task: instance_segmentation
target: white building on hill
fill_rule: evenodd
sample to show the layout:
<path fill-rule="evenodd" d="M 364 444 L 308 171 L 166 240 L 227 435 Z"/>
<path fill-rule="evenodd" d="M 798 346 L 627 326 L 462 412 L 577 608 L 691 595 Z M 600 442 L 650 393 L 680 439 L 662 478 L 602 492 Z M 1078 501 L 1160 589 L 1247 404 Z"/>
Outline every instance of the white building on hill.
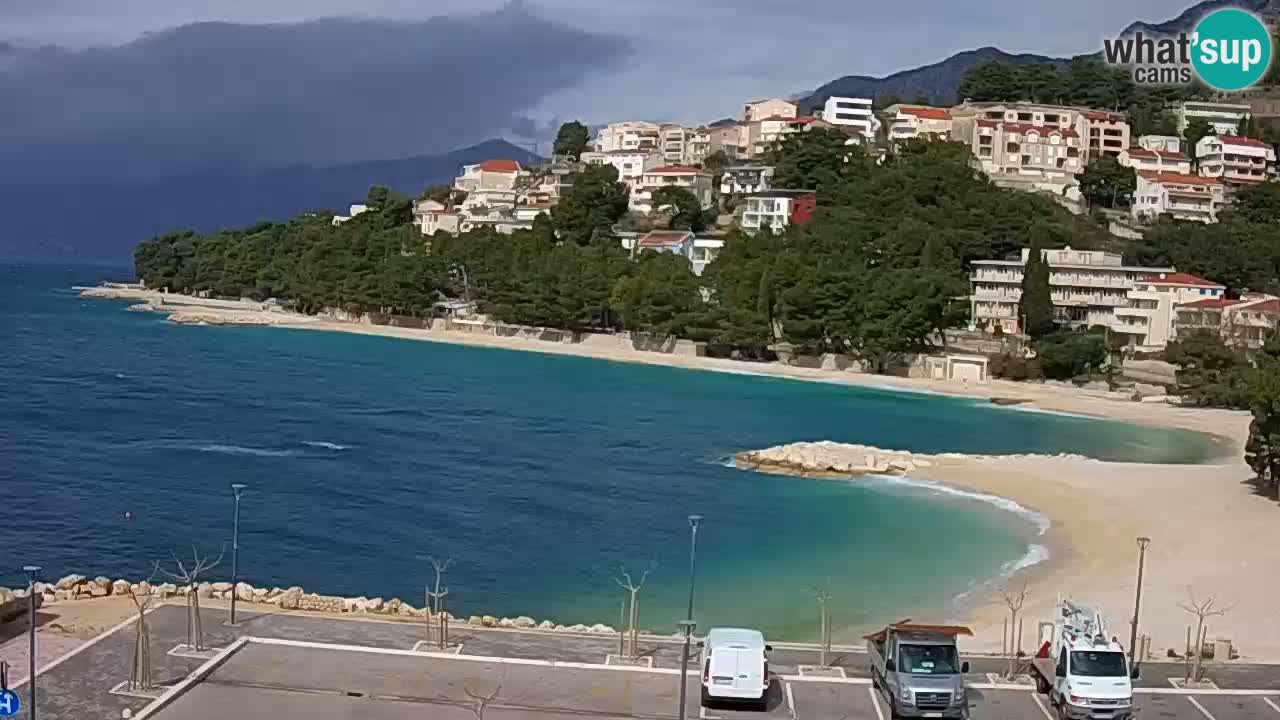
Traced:
<path fill-rule="evenodd" d="M 1222 183 L 1212 178 L 1180 173 L 1139 171 L 1137 175 L 1137 187 L 1133 197 L 1131 212 L 1135 218 L 1151 221 L 1162 214 L 1176 219 L 1212 223 L 1217 221 L 1217 214 L 1224 204 L 1224 189 Z"/>
<path fill-rule="evenodd" d="M 821 114 L 822 120 L 833 125 L 846 128 L 854 131 L 863 138 L 864 143 L 874 142 L 880 123 L 873 110 L 873 101 L 867 98 L 833 97 L 827 99 Z"/>
<path fill-rule="evenodd" d="M 1275 175 L 1276 153 L 1272 146 L 1262 141 L 1250 138 L 1227 135 L 1221 136 L 1207 135 L 1197 142 L 1196 149 L 1200 175 L 1220 180 L 1228 187 L 1233 188 L 1254 185 L 1271 179 Z"/>

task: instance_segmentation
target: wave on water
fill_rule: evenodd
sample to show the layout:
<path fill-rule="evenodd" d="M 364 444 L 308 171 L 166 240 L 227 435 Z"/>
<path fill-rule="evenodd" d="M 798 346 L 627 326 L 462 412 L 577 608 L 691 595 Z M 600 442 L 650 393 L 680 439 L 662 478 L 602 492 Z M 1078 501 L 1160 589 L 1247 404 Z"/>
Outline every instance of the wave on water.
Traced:
<path fill-rule="evenodd" d="M 1095 415 L 1056 410 L 1045 409 L 1038 407 L 1023 405 L 992 405 L 994 407 L 1021 412 L 1034 413 L 1064 417 L 1092 420 L 1101 420 L 1106 419 Z"/>
<path fill-rule="evenodd" d="M 335 451 L 343 451 L 350 448 L 347 446 L 335 443 L 323 441 L 302 441 L 302 444 L 312 447 L 322 448 Z"/>
<path fill-rule="evenodd" d="M 1023 517 L 1037 527 L 1039 536 L 1043 536 L 1051 526 L 1047 517 L 1037 511 L 1029 509 L 1015 501 L 1004 497 L 960 489 L 937 482 L 903 477 L 883 475 L 866 475 L 865 479 L 870 479 L 885 485 L 895 485 L 926 489 L 937 494 L 944 494 L 984 502 Z M 1048 549 L 1044 549 L 1045 557 Z"/>
<path fill-rule="evenodd" d="M 235 445 L 213 444 L 194 446 L 197 451 L 235 455 L 246 455 L 262 457 L 288 457 L 298 454 L 292 450 L 276 450 Z"/>

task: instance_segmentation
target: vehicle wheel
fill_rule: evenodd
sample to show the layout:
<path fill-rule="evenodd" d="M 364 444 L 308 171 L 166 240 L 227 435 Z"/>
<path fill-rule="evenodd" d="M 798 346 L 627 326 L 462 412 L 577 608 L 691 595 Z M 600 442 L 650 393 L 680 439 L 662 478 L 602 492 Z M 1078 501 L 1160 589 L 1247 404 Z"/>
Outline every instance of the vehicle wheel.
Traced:
<path fill-rule="evenodd" d="M 709 707 L 711 700 L 706 688 L 704 686 L 701 690 L 701 696 L 700 703 L 702 707 Z"/>
<path fill-rule="evenodd" d="M 889 712 L 891 720 L 898 720 L 902 717 L 898 711 L 898 706 L 894 697 L 890 694 L 888 698 Z"/>
<path fill-rule="evenodd" d="M 1042 677 L 1037 674 L 1036 679 L 1036 685 L 1037 693 L 1044 695 L 1049 695 L 1052 690 L 1052 686 Z"/>
<path fill-rule="evenodd" d="M 1067 703 L 1065 702 L 1065 698 L 1060 698 L 1057 707 L 1057 712 L 1059 720 L 1069 720 L 1069 714 L 1067 708 Z"/>

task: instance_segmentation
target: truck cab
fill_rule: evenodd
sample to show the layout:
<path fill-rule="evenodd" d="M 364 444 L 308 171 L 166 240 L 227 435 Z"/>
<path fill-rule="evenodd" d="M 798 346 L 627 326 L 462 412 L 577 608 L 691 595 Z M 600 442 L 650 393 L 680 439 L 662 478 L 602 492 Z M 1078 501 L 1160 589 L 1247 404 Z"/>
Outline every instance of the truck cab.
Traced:
<path fill-rule="evenodd" d="M 967 711 L 967 696 L 963 676 L 968 670 L 968 662 L 960 662 L 956 636 L 973 634 L 968 628 L 958 626 L 912 625 L 904 622 L 890 626 L 867 637 L 873 683 L 878 687 L 893 718 L 963 718 Z"/>
<path fill-rule="evenodd" d="M 765 643 L 763 634 L 755 630 L 735 628 L 715 628 L 710 631 L 703 642 L 702 705 L 706 706 L 715 701 L 744 701 L 763 706 L 767 705 L 770 682 L 767 653 L 772 648 Z"/>
<path fill-rule="evenodd" d="M 1039 692 L 1049 695 L 1050 702 L 1062 720 L 1127 720 L 1132 717 L 1132 680 L 1138 676 L 1137 669 L 1130 667 L 1124 649 L 1115 638 L 1108 638 L 1102 617 L 1094 609 L 1060 599 L 1052 640 L 1045 641 L 1032 664 Z"/>

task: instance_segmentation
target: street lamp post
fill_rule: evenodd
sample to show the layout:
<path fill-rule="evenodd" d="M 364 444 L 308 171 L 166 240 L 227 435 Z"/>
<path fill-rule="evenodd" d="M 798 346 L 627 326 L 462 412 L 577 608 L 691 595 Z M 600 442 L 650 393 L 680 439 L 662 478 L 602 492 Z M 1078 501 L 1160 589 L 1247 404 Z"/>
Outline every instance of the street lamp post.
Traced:
<path fill-rule="evenodd" d="M 1143 577 L 1145 554 L 1147 548 L 1151 541 L 1149 537 L 1137 537 L 1138 547 L 1140 551 L 1135 594 L 1135 603 L 1133 617 L 1131 625 L 1130 658 L 1131 669 L 1137 661 L 1137 645 L 1139 616 Z"/>
<path fill-rule="evenodd" d="M 28 685 L 29 689 L 28 716 L 29 720 L 36 720 L 37 715 L 36 704 L 36 669 L 37 663 L 36 656 L 36 599 L 35 584 L 38 573 L 42 570 L 41 566 L 33 565 L 23 566 L 23 571 L 28 575 L 29 637 L 29 668 Z"/>
<path fill-rule="evenodd" d="M 690 543 L 689 572 L 689 588 L 686 620 L 680 624 L 684 632 L 684 642 L 682 656 L 678 716 L 680 720 L 685 720 L 686 716 L 687 684 L 687 673 L 689 661 L 692 633 L 695 626 L 693 619 L 695 578 L 696 547 L 698 527 L 703 518 L 699 515 L 690 515 L 688 518 L 691 530 Z"/>
<path fill-rule="evenodd" d="M 232 589 L 231 591 L 230 618 L 229 625 L 236 626 L 236 611 L 238 576 L 238 535 L 241 495 L 247 485 L 240 483 L 233 483 L 231 487 L 234 493 L 235 503 L 233 526 L 233 548 L 231 578 Z"/>

